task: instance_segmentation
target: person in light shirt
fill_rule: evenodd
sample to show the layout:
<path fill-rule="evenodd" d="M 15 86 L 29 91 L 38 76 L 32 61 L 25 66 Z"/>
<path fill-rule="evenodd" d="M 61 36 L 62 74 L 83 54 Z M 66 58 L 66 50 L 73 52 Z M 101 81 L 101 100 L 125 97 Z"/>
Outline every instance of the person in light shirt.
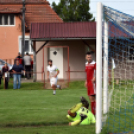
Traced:
<path fill-rule="evenodd" d="M 32 60 L 28 52 L 27 52 L 23 59 L 24 59 L 24 62 L 26 74 L 25 74 L 27 79 L 29 79 L 31 76 L 31 62 Z"/>
<path fill-rule="evenodd" d="M 49 80 L 50 78 L 50 84 L 53 90 L 53 95 L 57 94 L 56 93 L 56 88 L 62 89 L 61 88 L 61 86 L 59 85 L 57 85 L 58 75 L 60 71 L 59 70 L 56 66 L 52 64 L 52 60 L 48 60 L 47 73 L 47 79 Z"/>

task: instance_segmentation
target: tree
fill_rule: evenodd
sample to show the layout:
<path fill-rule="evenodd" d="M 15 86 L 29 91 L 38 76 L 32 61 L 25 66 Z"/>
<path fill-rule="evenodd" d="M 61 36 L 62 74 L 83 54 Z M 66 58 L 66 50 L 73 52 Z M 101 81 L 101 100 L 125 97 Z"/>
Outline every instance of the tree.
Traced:
<path fill-rule="evenodd" d="M 60 0 L 60 1 L 56 6 L 56 3 L 54 2 L 52 3 L 52 7 L 55 12 L 63 19 L 63 21 L 67 22 L 82 21 L 95 21 L 95 18 L 92 16 L 94 15 L 89 12 L 90 8 L 89 6 L 90 0 Z"/>

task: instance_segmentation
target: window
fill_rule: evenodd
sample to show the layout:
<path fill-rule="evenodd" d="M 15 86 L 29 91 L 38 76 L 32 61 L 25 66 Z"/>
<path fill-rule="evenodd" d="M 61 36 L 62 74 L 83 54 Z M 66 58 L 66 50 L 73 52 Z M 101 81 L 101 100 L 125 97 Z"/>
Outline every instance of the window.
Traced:
<path fill-rule="evenodd" d="M 0 25 L 2 25 L 2 15 L 0 13 Z"/>
<path fill-rule="evenodd" d="M 15 18 L 13 14 L 0 14 L 0 25 L 7 25 L 5 26 L 10 25 L 15 25 L 15 23 L 14 18 Z"/>
<path fill-rule="evenodd" d="M 7 25 L 8 25 L 8 15 L 4 15 L 4 24 Z"/>
<path fill-rule="evenodd" d="M 134 46 L 129 46 L 128 49 L 128 61 L 130 62 L 134 62 Z"/>
<path fill-rule="evenodd" d="M 30 49 L 30 45 L 28 40 L 25 40 L 25 45 L 24 50 L 25 52 L 29 52 L 30 51 L 29 47 Z"/>
<path fill-rule="evenodd" d="M 10 15 L 10 25 L 14 25 L 14 15 Z"/>
<path fill-rule="evenodd" d="M 25 54 L 27 51 L 29 54 L 33 54 L 33 51 L 31 46 L 31 42 L 28 35 L 27 37 L 26 35 L 25 40 L 25 45 L 24 50 Z M 21 54 L 22 50 L 22 37 L 20 35 L 19 40 L 19 51 Z"/>

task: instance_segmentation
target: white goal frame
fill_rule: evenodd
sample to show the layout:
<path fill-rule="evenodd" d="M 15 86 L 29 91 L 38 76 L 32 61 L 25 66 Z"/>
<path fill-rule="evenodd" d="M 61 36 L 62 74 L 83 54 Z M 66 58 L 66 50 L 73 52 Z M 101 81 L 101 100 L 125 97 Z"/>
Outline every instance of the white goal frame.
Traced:
<path fill-rule="evenodd" d="M 96 134 L 100 134 L 102 129 L 102 114 L 106 114 L 107 114 L 108 110 L 108 22 L 105 22 L 107 21 L 103 19 L 103 6 L 101 2 L 100 1 L 97 5 L 97 21 L 96 30 L 97 28 L 96 36 L 97 50 L 96 48 L 97 53 L 96 60 L 97 65 L 96 68 Z M 104 51 L 103 56 L 102 55 L 102 28 L 104 22 L 104 30 L 105 28 L 104 35 Z M 103 57 L 103 69 L 102 66 L 102 57 Z M 103 86 L 102 84 L 102 79 L 103 81 Z M 103 78 L 102 76 L 103 73 Z M 102 88 L 103 87 L 103 90 Z M 103 110 L 103 113 L 102 112 Z"/>

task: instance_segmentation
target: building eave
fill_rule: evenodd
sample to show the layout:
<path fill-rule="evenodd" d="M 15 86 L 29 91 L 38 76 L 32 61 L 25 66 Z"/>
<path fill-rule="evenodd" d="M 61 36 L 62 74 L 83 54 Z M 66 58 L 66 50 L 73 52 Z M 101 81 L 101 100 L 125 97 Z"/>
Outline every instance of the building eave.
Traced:
<path fill-rule="evenodd" d="M 36 39 L 30 39 L 33 41 L 58 41 L 71 40 L 96 40 L 96 38 L 38 38 Z"/>

